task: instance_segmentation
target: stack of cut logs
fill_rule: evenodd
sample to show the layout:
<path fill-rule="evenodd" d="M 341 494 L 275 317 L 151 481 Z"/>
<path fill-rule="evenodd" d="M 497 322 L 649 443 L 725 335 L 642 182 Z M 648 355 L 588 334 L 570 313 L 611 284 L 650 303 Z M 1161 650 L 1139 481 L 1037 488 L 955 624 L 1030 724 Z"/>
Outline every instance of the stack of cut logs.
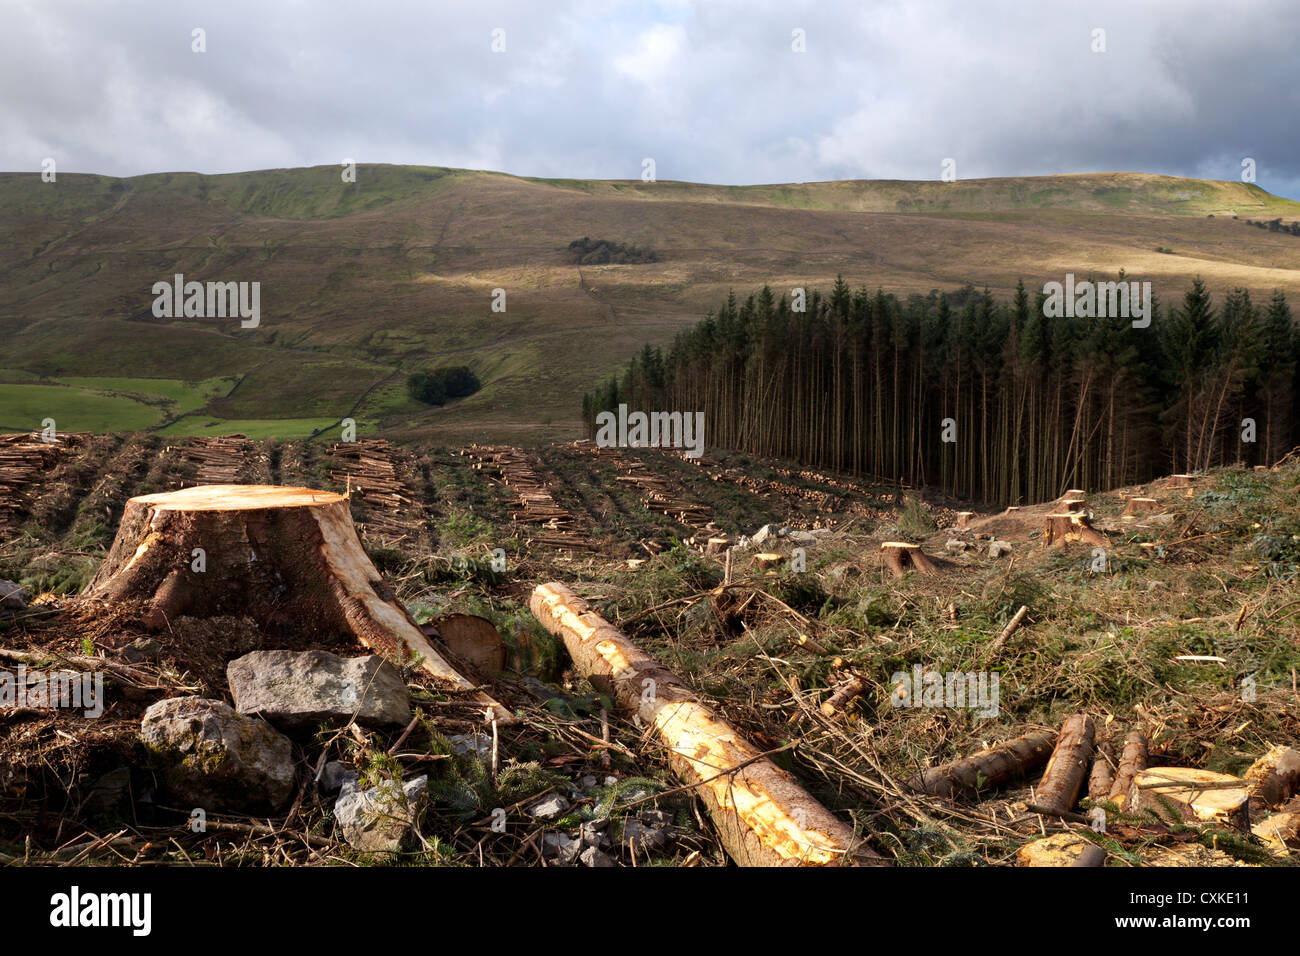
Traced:
<path fill-rule="evenodd" d="M 585 454 L 611 462 L 621 473 L 615 480 L 635 488 L 641 495 L 640 501 L 646 508 L 663 514 L 695 530 L 701 541 L 709 536 L 704 530 L 711 520 L 710 511 L 704 506 L 684 498 L 675 490 L 668 479 L 655 473 L 642 461 L 613 448 L 601 448 L 590 442 L 573 444 L 575 449 Z"/>
<path fill-rule="evenodd" d="M 410 509 L 418 512 L 423 510 L 411 497 L 394 464 L 391 446 L 386 439 L 369 439 L 360 441 L 334 443 L 328 451 L 338 467 L 328 472 L 331 480 L 366 503 L 370 509 L 365 523 L 367 530 L 391 537 L 402 537 L 411 531 L 411 519 L 403 513 Z"/>
<path fill-rule="evenodd" d="M 517 524 L 538 526 L 538 530 L 528 536 L 527 543 L 564 549 L 592 549 L 598 546 L 580 534 L 574 516 L 554 500 L 545 482 L 537 473 L 534 458 L 519 449 L 509 446 L 472 444 L 460 453 L 475 460 L 474 469 L 495 472 L 499 481 L 513 491 L 517 497 L 516 507 L 520 509 L 511 513 L 511 520 Z"/>
<path fill-rule="evenodd" d="M 40 438 L 38 433 L 0 434 L 0 528 L 8 527 L 26 513 L 32 502 L 38 495 L 41 482 L 50 472 L 66 450 L 81 445 L 90 435 L 82 433 L 63 434 L 48 442 Z"/>
<path fill-rule="evenodd" d="M 242 433 L 219 437 L 198 437 L 191 440 L 189 444 L 176 449 L 181 459 L 197 466 L 196 484 L 203 485 L 240 483 L 247 464 L 245 455 L 250 444 Z"/>

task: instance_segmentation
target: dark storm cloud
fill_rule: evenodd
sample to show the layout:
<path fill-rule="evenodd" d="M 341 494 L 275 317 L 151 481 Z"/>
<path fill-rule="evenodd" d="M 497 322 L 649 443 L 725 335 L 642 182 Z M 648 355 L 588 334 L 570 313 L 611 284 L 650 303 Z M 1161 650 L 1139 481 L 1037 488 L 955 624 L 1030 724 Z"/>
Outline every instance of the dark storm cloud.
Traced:
<path fill-rule="evenodd" d="M 0 38 L 0 169 L 37 170 L 48 155 L 64 170 L 126 175 L 163 170 L 218 172 L 358 160 L 487 168 L 532 175 L 635 178 L 645 157 L 655 158 L 659 178 L 741 183 L 850 178 L 937 178 L 944 158 L 955 159 L 959 178 L 1128 169 L 1230 180 L 1239 176 L 1243 157 L 1255 158 L 1262 187 L 1300 197 L 1299 66 L 1290 48 L 1300 31 L 1300 5 L 1281 2 L 1201 3 L 807 3 L 424 2 L 375 2 L 73 3 L 62 0 L 27 0 L 6 6 Z M 207 53 L 190 51 L 194 27 L 206 30 Z M 505 53 L 490 50 L 495 28 L 505 30 Z M 794 30 L 804 31 L 807 53 L 791 50 Z M 1105 30 L 1105 53 L 1092 52 L 1097 28 Z"/>

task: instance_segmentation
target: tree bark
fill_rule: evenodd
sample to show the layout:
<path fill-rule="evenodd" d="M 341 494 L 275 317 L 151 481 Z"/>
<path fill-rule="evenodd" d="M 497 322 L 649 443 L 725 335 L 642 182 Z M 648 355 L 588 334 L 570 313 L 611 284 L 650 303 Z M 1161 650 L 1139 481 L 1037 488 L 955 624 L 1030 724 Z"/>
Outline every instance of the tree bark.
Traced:
<path fill-rule="evenodd" d="M 1036 731 L 996 746 L 982 752 L 942 766 L 924 770 L 908 782 L 913 789 L 935 796 L 952 798 L 961 793 L 988 790 L 1023 776 L 1048 760 L 1056 737 L 1054 731 Z"/>
<path fill-rule="evenodd" d="M 1128 802 L 1133 783 L 1138 773 L 1147 768 L 1148 748 L 1146 737 L 1140 732 L 1135 730 L 1128 734 L 1121 756 L 1117 772 L 1108 797 L 1123 810 Z"/>
<path fill-rule="evenodd" d="M 529 604 L 532 612 L 545 628 L 563 640 L 578 669 L 599 689 L 611 693 L 619 705 L 649 727 L 665 749 L 670 767 L 682 781 L 696 790 L 712 819 L 725 849 L 739 866 L 889 865 L 885 860 L 861 845 L 850 828 L 834 816 L 728 724 L 716 717 L 676 675 L 659 665 L 561 583 L 538 585 Z"/>
<path fill-rule="evenodd" d="M 1095 728 L 1092 718 L 1080 714 L 1071 716 L 1064 722 L 1054 751 L 1037 789 L 1035 799 L 1037 804 L 1062 813 L 1072 810 L 1076 802 L 1092 756 Z"/>
<path fill-rule="evenodd" d="M 86 598 L 115 602 L 138 601 L 147 604 L 146 625 L 161 630 L 179 616 L 247 615 L 271 635 L 302 631 L 351 636 L 400 666 L 418 655 L 422 669 L 461 691 L 474 686 L 440 656 L 384 582 L 359 542 L 345 496 L 313 489 L 251 485 L 207 485 L 128 499 L 114 544 L 84 593 Z M 494 710 L 500 723 L 515 720 L 505 707 L 480 692 L 474 698 Z"/>

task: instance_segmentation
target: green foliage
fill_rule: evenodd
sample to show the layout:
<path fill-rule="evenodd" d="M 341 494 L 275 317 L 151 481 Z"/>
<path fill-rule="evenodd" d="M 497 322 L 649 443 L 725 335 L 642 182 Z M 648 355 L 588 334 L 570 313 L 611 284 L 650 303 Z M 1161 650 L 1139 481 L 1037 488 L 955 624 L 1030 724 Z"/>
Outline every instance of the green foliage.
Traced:
<path fill-rule="evenodd" d="M 420 402 L 431 405 L 442 406 L 450 399 L 468 396 L 480 390 L 482 386 L 474 372 L 467 366 L 446 367 L 436 369 L 431 372 L 413 372 L 407 379 L 407 390 L 411 397 Z"/>

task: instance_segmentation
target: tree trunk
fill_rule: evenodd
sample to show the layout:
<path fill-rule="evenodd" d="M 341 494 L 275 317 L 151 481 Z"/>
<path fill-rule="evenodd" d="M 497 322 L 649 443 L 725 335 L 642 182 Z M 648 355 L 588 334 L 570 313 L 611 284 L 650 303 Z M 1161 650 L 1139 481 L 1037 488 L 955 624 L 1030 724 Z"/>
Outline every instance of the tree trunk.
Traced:
<path fill-rule="evenodd" d="M 1074 715 L 1064 722 L 1054 751 L 1035 794 L 1036 804 L 1061 813 L 1071 811 L 1077 801 L 1092 755 L 1095 729 L 1093 720 L 1085 715 Z"/>
<path fill-rule="evenodd" d="M 1116 775 L 1109 794 L 1110 800 L 1115 802 L 1122 811 L 1128 802 L 1133 783 L 1138 773 L 1146 769 L 1148 754 L 1147 740 L 1141 732 L 1136 730 L 1129 733 L 1124 746 Z"/>
<path fill-rule="evenodd" d="M 83 596 L 106 601 L 141 601 L 147 603 L 146 624 L 160 631 L 178 616 L 248 615 L 268 634 L 298 632 L 350 635 L 400 666 L 418 654 L 422 669 L 462 691 L 474 686 L 440 656 L 383 581 L 357 538 L 346 496 L 312 489 L 251 485 L 206 485 L 128 499 L 113 546 Z M 498 722 L 512 722 L 513 714 L 481 692 L 474 698 L 495 710 Z"/>
<path fill-rule="evenodd" d="M 1028 773 L 1048 760 L 1056 737 L 1053 731 L 1037 731 L 949 764 L 924 770 L 908 782 L 912 788 L 930 795 L 951 798 L 961 793 L 992 789 Z"/>
<path fill-rule="evenodd" d="M 699 794 L 730 857 L 741 866 L 887 865 L 886 861 L 862 846 L 850 827 L 836 818 L 728 724 L 716 717 L 676 675 L 659 665 L 561 583 L 538 585 L 529 604 L 532 612 L 545 628 L 563 640 L 579 671 L 599 689 L 613 694 L 618 704 L 648 726 L 662 744 L 673 772 Z"/>

